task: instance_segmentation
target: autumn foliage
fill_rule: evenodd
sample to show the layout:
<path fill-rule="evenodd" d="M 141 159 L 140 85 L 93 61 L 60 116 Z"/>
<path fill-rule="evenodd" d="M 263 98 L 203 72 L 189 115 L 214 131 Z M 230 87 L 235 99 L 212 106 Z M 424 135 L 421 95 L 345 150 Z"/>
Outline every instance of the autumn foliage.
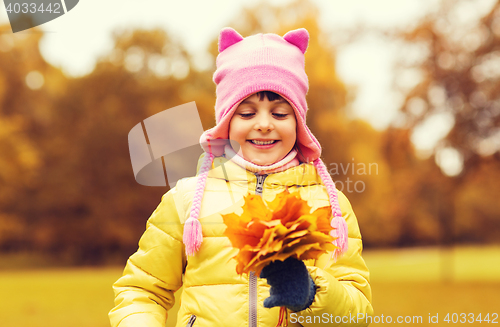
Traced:
<path fill-rule="evenodd" d="M 331 208 L 327 206 L 319 208 L 312 212 L 306 201 L 302 200 L 297 193 L 290 193 L 286 190 L 276 196 L 274 200 L 266 204 L 259 195 L 247 194 L 243 208 L 243 212 L 240 216 L 233 213 L 222 216 L 227 227 L 224 234 L 229 238 L 234 248 L 240 249 L 235 258 L 238 263 L 236 269 L 237 273 L 241 274 L 253 271 L 258 275 L 265 266 L 272 261 L 279 260 L 283 261 L 289 257 L 293 257 L 300 260 L 316 259 L 321 255 L 336 248 L 331 242 L 335 239 L 329 234 L 333 229 L 330 224 Z"/>
<path fill-rule="evenodd" d="M 212 80 L 217 52 L 217 33 L 213 33 L 211 42 L 202 56 L 189 53 L 179 36 L 160 29 L 144 30 L 123 29 L 115 31 L 110 51 L 99 58 L 93 71 L 84 76 L 68 77 L 62 69 L 47 62 L 39 50 L 43 33 L 11 33 L 9 26 L 0 26 L 0 253 L 30 253 L 52 257 L 57 264 L 87 264 L 123 263 L 135 250 L 148 218 L 168 189 L 142 186 L 134 180 L 127 140 L 128 132 L 140 122 L 153 115 L 184 103 L 195 101 L 204 130 L 214 126 L 215 85 Z M 411 32 L 398 36 L 406 41 L 405 49 L 420 43 L 427 51 L 424 60 L 406 64 L 423 73 L 413 89 L 404 89 L 404 102 L 393 126 L 381 131 L 353 115 L 356 87 L 344 84 L 337 71 L 336 50 L 330 41 L 343 32 L 320 29 L 318 10 L 311 1 L 299 0 L 277 7 L 264 1 L 243 11 L 227 24 L 244 36 L 262 32 L 282 34 L 304 26 L 311 35 L 305 66 L 309 80 L 307 124 L 322 145 L 322 158 L 337 187 L 350 200 L 361 230 L 364 248 L 415 246 L 464 243 L 497 243 L 500 238 L 500 207 L 499 203 L 500 153 L 498 146 L 500 111 L 498 68 L 489 69 L 499 63 L 500 27 L 500 2 L 495 2 L 476 28 L 458 29 L 446 23 L 456 23 L 451 9 L 464 1 L 447 1 L 451 5 L 428 17 Z M 414 130 L 429 117 L 443 112 L 453 116 L 454 127 L 426 157 L 418 157 L 413 145 Z M 457 177 L 444 174 L 437 163 L 441 149 L 453 148 L 463 156 L 463 169 Z M 464 32 L 467 37 L 452 36 Z"/>

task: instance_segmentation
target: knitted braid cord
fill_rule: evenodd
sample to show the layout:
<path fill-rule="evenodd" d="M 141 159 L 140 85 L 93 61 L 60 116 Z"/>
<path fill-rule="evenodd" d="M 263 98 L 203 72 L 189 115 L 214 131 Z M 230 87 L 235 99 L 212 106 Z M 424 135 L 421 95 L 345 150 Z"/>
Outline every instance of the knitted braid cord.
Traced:
<path fill-rule="evenodd" d="M 342 214 L 338 200 L 337 191 L 334 183 L 325 165 L 321 159 L 317 158 L 313 162 L 323 183 L 325 186 L 329 197 L 330 203 L 334 217 L 331 222 L 331 226 L 335 229 L 331 233 L 332 236 L 336 238 L 332 243 L 337 247 L 332 254 L 334 261 L 348 250 L 348 230 L 346 221 L 342 216 Z"/>
<path fill-rule="evenodd" d="M 208 174 L 213 162 L 214 156 L 211 152 L 205 156 L 202 164 L 200 168 L 200 173 L 197 180 L 193 202 L 191 208 L 190 216 L 185 222 L 183 234 L 183 242 L 185 245 L 185 250 L 187 255 L 194 255 L 199 249 L 203 240 L 202 229 L 201 224 L 198 219 L 205 186 Z"/>

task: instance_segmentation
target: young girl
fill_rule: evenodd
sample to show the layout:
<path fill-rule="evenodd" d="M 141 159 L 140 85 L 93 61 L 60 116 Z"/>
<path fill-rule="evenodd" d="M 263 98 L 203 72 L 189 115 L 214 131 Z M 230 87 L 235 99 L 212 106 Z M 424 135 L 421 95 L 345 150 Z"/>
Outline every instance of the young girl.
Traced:
<path fill-rule="evenodd" d="M 244 38 L 231 28 L 224 28 L 219 35 L 219 52 L 214 80 L 217 85 L 216 126 L 203 134 L 200 141 L 205 151 L 200 163 L 198 176 L 178 181 L 176 186 L 164 195 L 160 204 L 148 221 L 147 228 L 140 241 L 138 251 L 129 258 L 123 275 L 114 285 L 116 307 L 110 311 L 111 326 L 164 327 L 170 309 L 174 303 L 174 292 L 184 285 L 176 326 L 277 326 L 282 306 L 287 309 L 289 326 L 341 325 L 368 326 L 366 318 L 372 314 L 369 274 L 361 255 L 362 243 L 356 218 L 346 197 L 337 190 L 320 156 L 321 146 L 306 125 L 308 79 L 304 70 L 304 54 L 308 46 L 309 34 L 305 29 L 290 31 L 282 37 L 274 34 L 260 34 Z M 334 253 L 324 254 L 316 260 L 300 261 L 296 259 L 271 262 L 258 277 L 253 273 L 240 275 L 236 274 L 235 250 L 223 234 L 226 228 L 221 215 L 231 213 L 241 214 L 244 195 L 257 193 L 267 202 L 286 189 L 299 193 L 312 209 L 331 205 L 336 249 Z"/>

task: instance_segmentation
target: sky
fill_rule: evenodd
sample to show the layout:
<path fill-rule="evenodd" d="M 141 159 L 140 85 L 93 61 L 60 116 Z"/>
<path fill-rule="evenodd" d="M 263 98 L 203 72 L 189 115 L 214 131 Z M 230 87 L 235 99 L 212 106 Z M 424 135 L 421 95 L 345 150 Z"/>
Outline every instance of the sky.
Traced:
<path fill-rule="evenodd" d="M 256 0 L 191 0 L 184 1 L 174 0 L 81 0 L 76 7 L 64 15 L 40 26 L 45 32 L 40 45 L 42 54 L 46 60 L 54 66 L 62 68 L 67 75 L 80 76 L 92 71 L 97 58 L 109 52 L 113 45 L 111 37 L 113 29 L 134 27 L 147 28 L 162 27 L 180 39 L 192 54 L 203 53 L 210 41 L 217 37 L 219 31 L 238 15 L 241 9 L 255 4 Z M 394 78 L 392 66 L 397 55 L 401 49 L 374 34 L 368 33 L 351 44 L 337 47 L 337 70 L 340 77 L 346 84 L 357 87 L 356 97 L 352 107 L 353 116 L 369 121 L 376 129 L 385 129 L 395 118 L 403 98 L 391 88 Z M 405 28 L 414 24 L 427 13 L 435 9 L 439 0 L 312 0 L 320 10 L 320 26 L 338 40 L 342 38 L 341 31 L 362 24 L 369 29 L 382 28 L 388 29 Z M 413 139 L 417 149 L 428 149 L 450 128 L 438 121 L 433 123 L 431 131 L 427 128 L 418 136 Z M 474 0 L 465 12 L 464 17 L 479 9 L 481 2 L 484 8 L 494 0 Z M 6 11 L 0 6 L 0 24 L 8 22 Z M 270 0 L 271 5 L 287 4 L 290 0 Z M 417 77 L 410 75 L 397 77 L 406 79 L 411 84 Z M 14 34 L 29 33 L 30 30 Z"/>

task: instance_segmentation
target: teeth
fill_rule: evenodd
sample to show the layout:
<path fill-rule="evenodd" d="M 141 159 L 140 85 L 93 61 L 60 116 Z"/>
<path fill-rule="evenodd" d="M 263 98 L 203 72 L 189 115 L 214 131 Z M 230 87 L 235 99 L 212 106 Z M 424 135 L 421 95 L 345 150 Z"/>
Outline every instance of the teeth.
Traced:
<path fill-rule="evenodd" d="M 251 142 L 257 145 L 266 145 L 271 144 L 275 142 L 274 140 L 270 141 L 262 141 L 252 140 Z"/>

